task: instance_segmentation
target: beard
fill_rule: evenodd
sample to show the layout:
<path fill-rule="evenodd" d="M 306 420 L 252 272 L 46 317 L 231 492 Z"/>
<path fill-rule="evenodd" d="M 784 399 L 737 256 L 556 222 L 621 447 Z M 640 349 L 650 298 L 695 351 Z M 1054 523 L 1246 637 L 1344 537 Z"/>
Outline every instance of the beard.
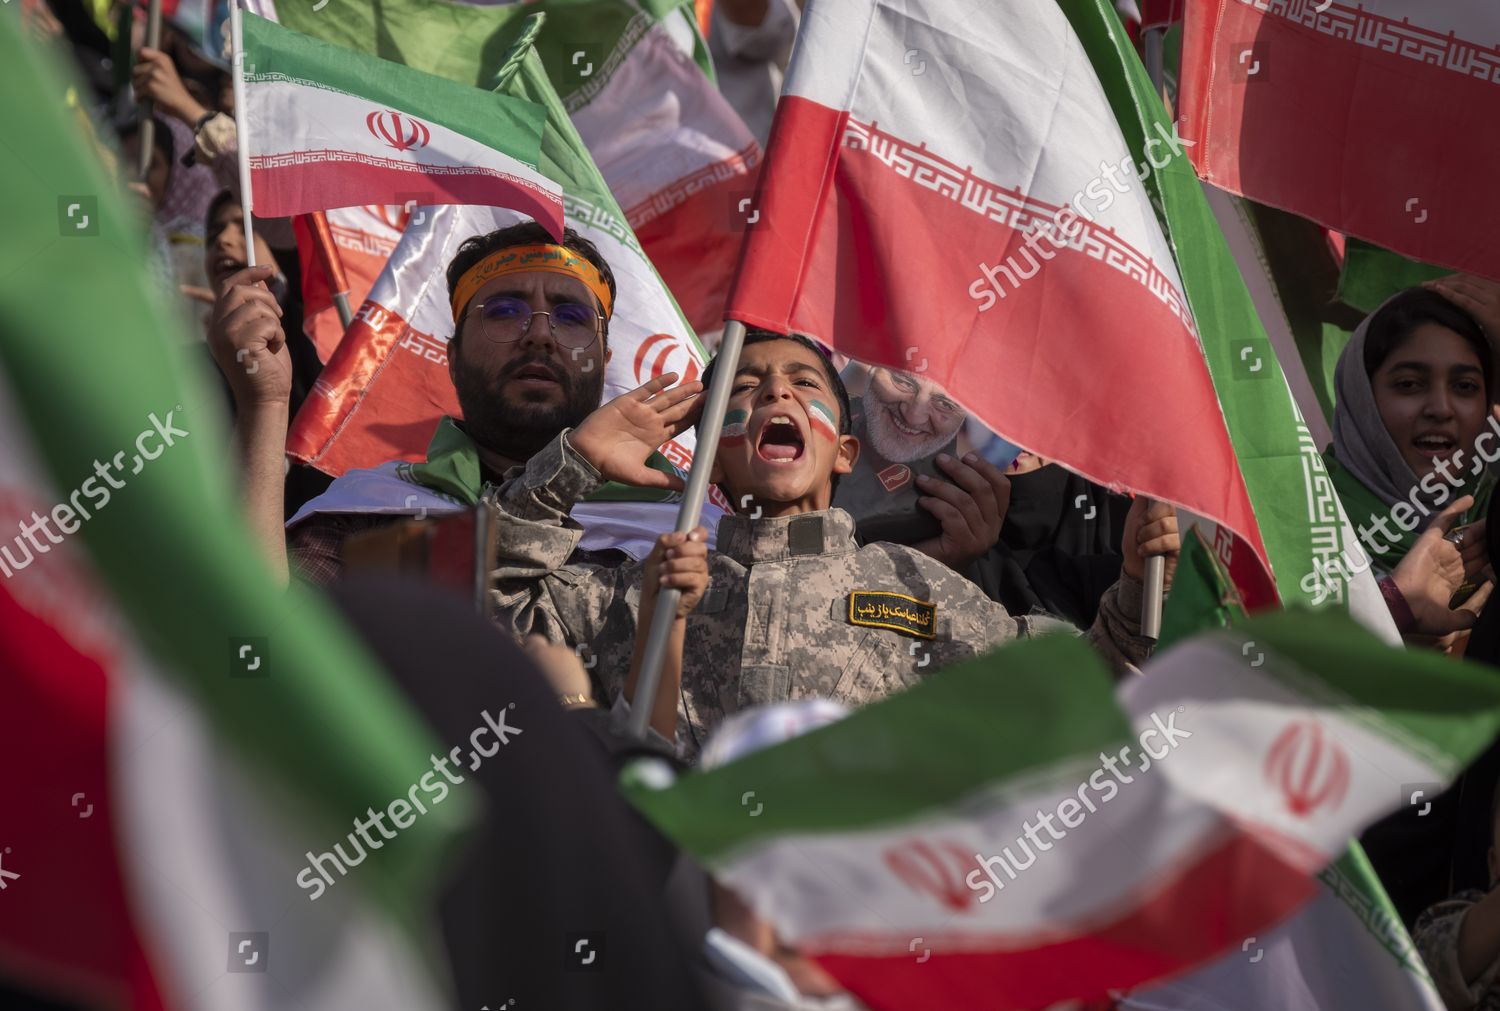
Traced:
<path fill-rule="evenodd" d="M 922 437 L 910 435 L 896 428 L 887 408 L 877 400 L 870 398 L 865 416 L 866 432 L 872 448 L 879 457 L 893 463 L 907 463 L 932 456 L 954 439 L 956 431 Z"/>
<path fill-rule="evenodd" d="M 602 368 L 575 375 L 558 359 L 545 355 L 531 355 L 512 360 L 491 380 L 476 368 L 460 360 L 455 370 L 454 383 L 467 434 L 482 446 L 511 459 L 524 462 L 541 449 L 565 428 L 576 427 L 601 404 L 604 377 Z M 522 368 L 537 363 L 545 364 L 554 372 L 563 396 L 562 403 L 550 402 L 543 397 L 525 394 L 507 399 L 502 391 L 506 383 Z"/>

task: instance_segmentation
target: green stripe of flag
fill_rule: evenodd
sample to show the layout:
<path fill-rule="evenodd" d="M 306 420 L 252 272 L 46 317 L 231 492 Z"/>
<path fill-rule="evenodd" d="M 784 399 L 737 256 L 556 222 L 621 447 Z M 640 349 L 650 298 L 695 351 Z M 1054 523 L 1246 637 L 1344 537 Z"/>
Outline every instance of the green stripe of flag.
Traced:
<path fill-rule="evenodd" d="M 596 82 L 608 73 L 604 63 L 640 10 L 624 0 L 543 0 L 523 5 L 440 3 L 422 0 L 344 0 L 336 18 L 305 3 L 285 3 L 278 8 L 277 17 L 287 27 L 349 49 L 365 52 L 461 83 L 487 88 L 494 86 L 496 74 L 524 18 L 540 12 L 548 18 L 547 32 L 536 42 L 539 54 L 559 93 L 565 96 Z M 674 16 L 686 0 L 644 0 L 644 14 L 660 19 Z"/>
<path fill-rule="evenodd" d="M 445 127 L 532 166 L 536 166 L 547 111 L 510 96 L 485 91 L 321 41 L 251 14 L 243 15 L 246 82 L 250 85 L 271 84 L 283 79 L 345 93 L 387 105 Z M 345 124 L 362 130 L 365 124 Z"/>
<path fill-rule="evenodd" d="M 1001 651 L 951 667 L 898 696 L 862 708 L 844 720 L 709 772 L 689 774 L 666 792 L 633 787 L 630 799 L 686 849 L 712 861 L 746 843 L 790 833 L 837 833 L 901 823 L 939 809 L 952 809 L 993 784 L 1033 779 L 1104 751 L 1113 752 L 1130 737 L 1127 721 L 1113 700 L 1112 683 L 1103 663 L 1081 639 L 1060 635 L 1015 643 Z M 751 820 L 741 800 L 752 792 L 763 809 Z"/>
<path fill-rule="evenodd" d="M 11 386 L 28 429 L 5 437 L 31 441 L 53 486 L 64 496 L 94 474 L 94 462 L 127 450 L 156 415 L 191 433 L 142 467 L 74 536 L 147 649 L 178 677 L 223 740 L 244 755 L 303 819 L 321 850 L 349 831 L 352 818 L 401 796 L 427 771 L 437 744 L 320 595 L 299 588 L 279 589 L 247 533 L 229 472 L 233 464 L 220 394 L 203 375 L 201 339 L 187 333 L 144 266 L 149 261 L 139 209 L 125 201 L 60 101 L 66 86 L 51 50 L 28 39 L 15 18 L 0 18 L 0 87 L 10 99 L 10 123 L 25 139 L 24 156 L 0 157 L 0 191 L 7 193 L 7 222 L 0 234 L 0 371 Z M 420 896 L 431 886 L 456 831 L 473 817 L 472 801 L 462 786 L 378 853 L 353 877 L 409 924 Z M 238 644 L 252 640 L 263 657 L 262 677 L 235 677 Z"/>
<path fill-rule="evenodd" d="M 1344 265 L 1339 278 L 1338 297 L 1341 301 L 1365 313 L 1372 313 L 1387 299 L 1399 291 L 1448 274 L 1453 271 L 1404 257 L 1399 254 L 1351 236 L 1346 240 Z"/>

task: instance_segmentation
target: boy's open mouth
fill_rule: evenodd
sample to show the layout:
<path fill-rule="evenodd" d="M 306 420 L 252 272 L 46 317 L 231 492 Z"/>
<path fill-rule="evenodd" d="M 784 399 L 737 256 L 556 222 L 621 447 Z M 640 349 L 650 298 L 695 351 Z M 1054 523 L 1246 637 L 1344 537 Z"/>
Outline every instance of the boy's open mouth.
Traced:
<path fill-rule="evenodd" d="M 762 426 L 756 449 L 758 456 L 765 461 L 773 463 L 789 463 L 797 461 L 802 457 L 805 446 L 805 439 L 797 423 L 788 415 L 775 415 Z"/>

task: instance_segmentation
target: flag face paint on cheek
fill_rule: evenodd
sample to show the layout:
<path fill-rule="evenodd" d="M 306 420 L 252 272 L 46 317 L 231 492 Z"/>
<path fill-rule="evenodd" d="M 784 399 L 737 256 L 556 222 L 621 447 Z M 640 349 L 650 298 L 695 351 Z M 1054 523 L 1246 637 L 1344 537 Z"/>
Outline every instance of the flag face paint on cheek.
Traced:
<path fill-rule="evenodd" d="M 836 442 L 838 437 L 838 431 L 832 410 L 820 401 L 814 400 L 809 403 L 808 416 L 812 429 L 818 434 L 832 442 Z"/>
<path fill-rule="evenodd" d="M 735 446 L 743 444 L 747 441 L 748 434 L 747 430 L 748 412 L 743 410 L 733 410 L 726 412 L 719 440 L 720 446 Z"/>

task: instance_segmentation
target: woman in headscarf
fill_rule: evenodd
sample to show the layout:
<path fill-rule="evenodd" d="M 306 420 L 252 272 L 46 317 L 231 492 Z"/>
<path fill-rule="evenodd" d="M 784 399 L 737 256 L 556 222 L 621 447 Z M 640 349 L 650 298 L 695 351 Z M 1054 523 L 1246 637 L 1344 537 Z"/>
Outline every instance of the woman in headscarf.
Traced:
<path fill-rule="evenodd" d="M 1419 597 L 1412 587 L 1429 587 L 1429 598 L 1440 598 L 1457 586 L 1459 564 L 1470 582 L 1489 564 L 1485 533 L 1493 483 L 1484 456 L 1494 459 L 1497 445 L 1490 421 L 1494 396 L 1491 335 L 1500 334 L 1500 285 L 1456 274 L 1394 295 L 1361 325 L 1340 358 L 1336 371 L 1334 444 L 1328 456 L 1329 472 L 1352 523 L 1368 530 L 1382 520 L 1391 537 L 1374 534 L 1369 540 L 1390 545 L 1381 552 L 1364 543 L 1380 576 L 1400 566 L 1406 578 L 1403 601 Z M 1466 772 L 1459 785 L 1417 807 L 1411 802 L 1365 831 L 1360 839 L 1389 896 L 1408 925 L 1424 909 L 1471 883 L 1485 884 L 1483 851 L 1476 856 L 1466 848 L 1476 828 L 1490 829 L 1488 799 L 1500 758 L 1493 749 Z M 1417 511 L 1418 529 L 1404 532 L 1394 518 L 1412 522 L 1403 503 L 1449 509 L 1465 493 L 1476 498 L 1448 533 L 1463 559 L 1429 532 L 1421 544 L 1415 543 L 1430 520 Z M 1484 659 L 1495 655 L 1497 617 L 1490 608 L 1463 649 Z M 1488 589 L 1480 588 L 1462 607 L 1471 614 L 1479 608 Z M 1426 613 L 1442 617 L 1438 599 L 1428 599 Z M 1469 632 L 1435 638 L 1443 648 Z M 1398 571 L 1381 589 L 1404 581 Z M 1392 602 L 1392 613 L 1399 619 L 1400 603 Z M 1466 529 L 1458 524 L 1481 520 Z"/>
<path fill-rule="evenodd" d="M 1326 456 L 1329 473 L 1352 524 L 1361 531 L 1360 548 L 1369 555 L 1378 578 L 1388 575 L 1400 563 L 1434 515 L 1463 495 L 1473 496 L 1474 503 L 1461 515 L 1448 537 L 1462 553 L 1466 578 L 1471 581 L 1487 565 L 1484 521 L 1495 480 L 1475 446 L 1491 419 L 1493 351 L 1484 331 L 1475 318 L 1435 288 L 1410 288 L 1393 296 L 1363 322 L 1341 354 L 1335 373 L 1334 442 Z"/>

